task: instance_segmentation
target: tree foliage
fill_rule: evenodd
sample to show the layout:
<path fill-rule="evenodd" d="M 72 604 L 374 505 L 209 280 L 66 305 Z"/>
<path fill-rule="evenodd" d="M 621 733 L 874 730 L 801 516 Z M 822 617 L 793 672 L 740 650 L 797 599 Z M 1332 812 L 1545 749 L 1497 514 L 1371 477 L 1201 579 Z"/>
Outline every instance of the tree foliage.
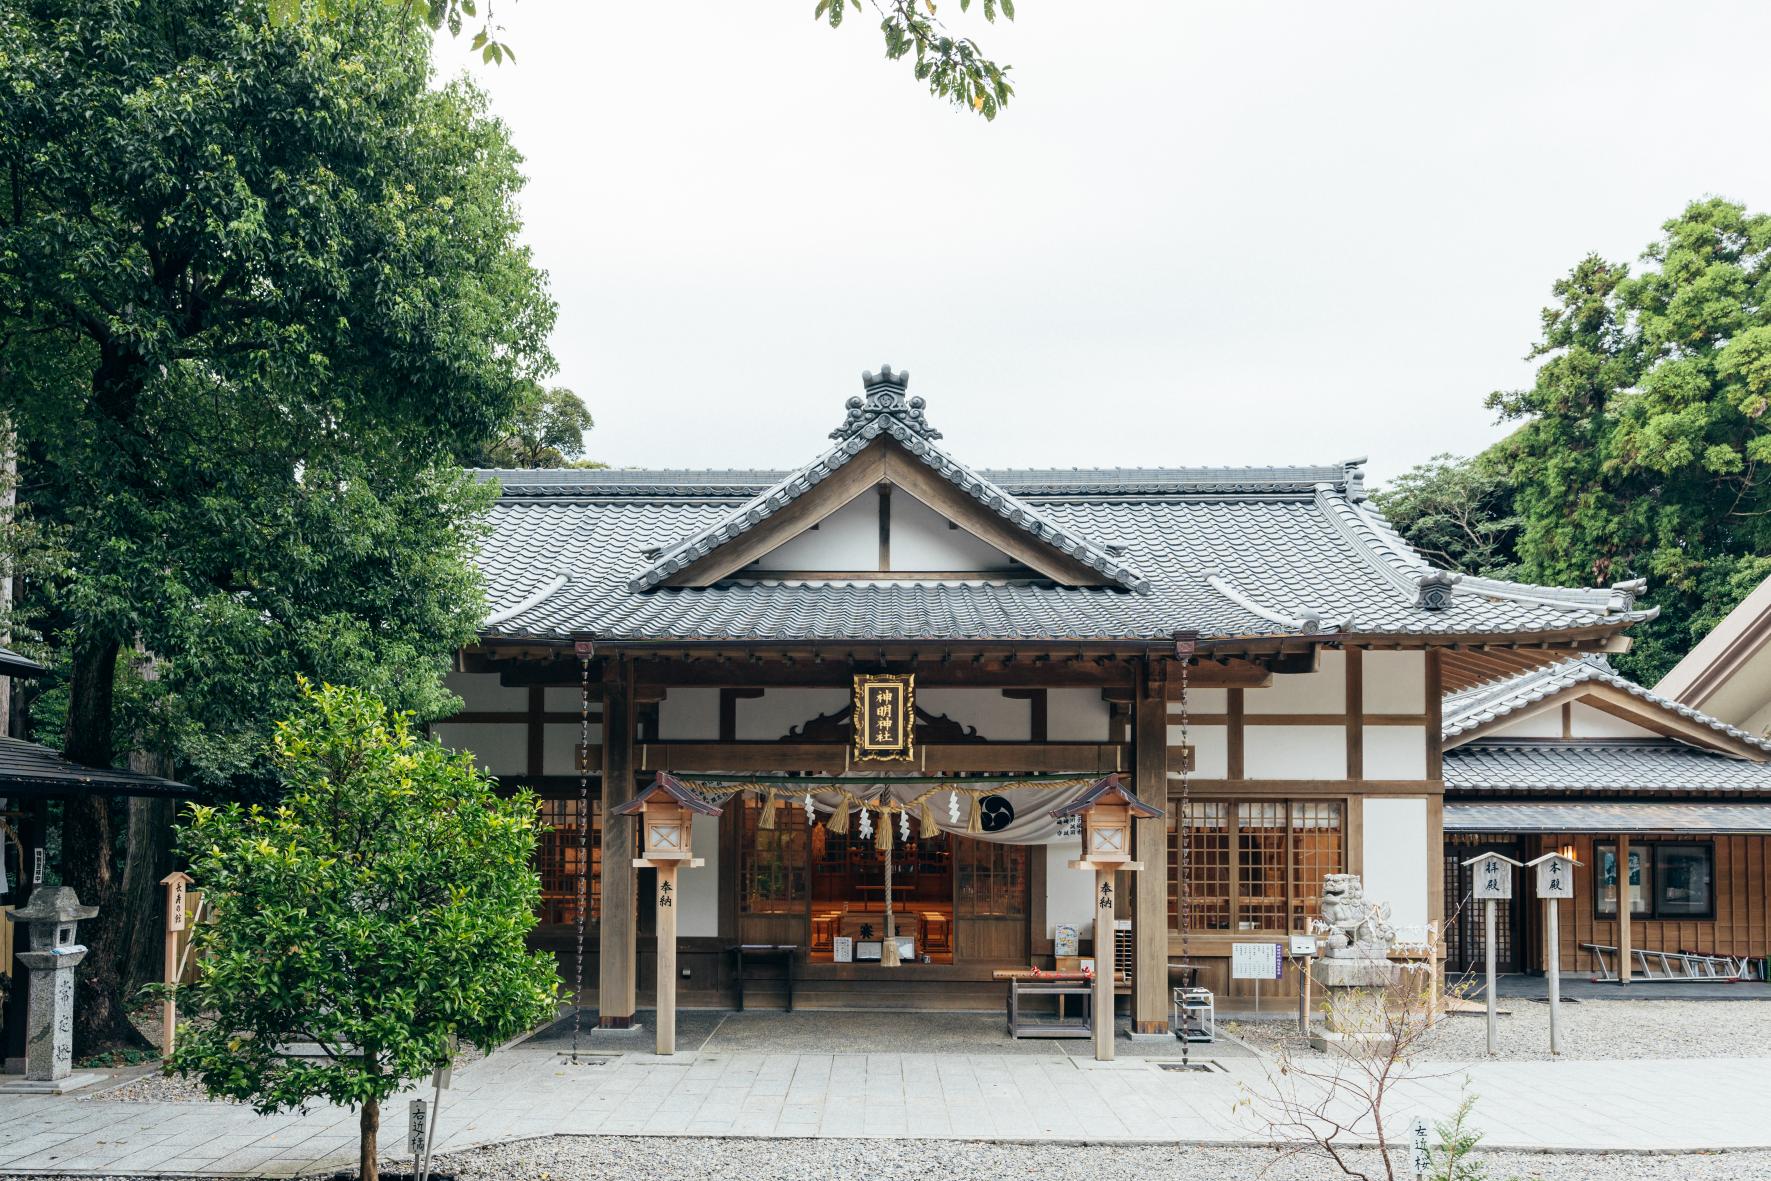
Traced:
<path fill-rule="evenodd" d="M 567 466 L 583 466 L 584 436 L 595 424 L 591 412 L 572 391 L 561 387 L 545 388 L 537 384 L 523 391 L 509 425 L 483 446 L 474 461 L 478 467 L 555 468 Z"/>
<path fill-rule="evenodd" d="M 911 59 L 915 78 L 927 84 L 930 94 L 992 121 L 1015 92 L 1008 76 L 1010 68 L 988 59 L 973 39 L 952 34 L 938 18 L 934 0 L 870 0 L 879 16 L 888 60 Z M 814 13 L 834 29 L 842 27 L 848 8 L 862 11 L 861 0 L 818 0 Z M 1009 21 L 1015 17 L 1013 0 L 980 0 L 985 19 L 993 24 L 999 11 Z M 957 0 L 962 12 L 970 10 L 971 0 Z"/>
<path fill-rule="evenodd" d="M 228 0 L 21 0 L 0 8 L 0 404 L 19 432 L 21 510 L 62 560 L 24 586 L 24 603 L 60 675 L 44 702 L 74 759 L 104 765 L 131 747 L 173 755 L 178 775 L 217 791 L 264 785 L 267 724 L 288 706 L 296 672 L 357 684 L 428 717 L 453 707 L 440 679 L 451 653 L 475 634 L 483 603 L 469 560 L 487 493 L 461 474 L 457 461 L 505 424 L 522 394 L 548 373 L 553 304 L 517 232 L 518 156 L 470 83 L 432 86 L 428 34 L 383 4 L 349 6 L 334 21 L 274 23 L 262 5 Z M 75 1035 L 83 1047 L 134 1036 L 121 1016 L 112 937 L 135 916 L 116 899 L 111 805 L 93 797 L 70 803 L 65 815 L 63 878 L 100 906 Z"/>
<path fill-rule="evenodd" d="M 1615 663 L 1634 678 L 1652 684 L 1771 571 L 1771 262 L 1771 215 L 1752 214 L 1739 204 L 1714 198 L 1691 203 L 1642 254 L 1642 271 L 1589 255 L 1553 286 L 1555 302 L 1543 311 L 1543 336 L 1529 355 L 1542 361 L 1531 389 L 1492 393 L 1487 404 L 1519 429 L 1473 461 L 1415 469 L 1380 503 L 1405 535 L 1440 551 L 1456 564 L 1483 556 L 1443 539 L 1462 528 L 1445 509 L 1468 496 L 1469 530 L 1497 542 L 1496 567 L 1528 580 L 1559 585 L 1592 585 L 1646 578 L 1660 618 L 1634 629 L 1635 648 Z"/>
<path fill-rule="evenodd" d="M 278 805 L 193 806 L 179 841 L 215 917 L 192 933 L 202 966 L 195 983 L 176 990 L 182 1006 L 205 1017 L 181 1026 L 171 1062 L 173 1069 L 196 1077 L 212 1095 L 246 1101 L 265 1113 L 320 1099 L 364 1110 L 363 1177 L 372 1181 L 378 1106 L 403 1085 L 450 1061 L 456 1038 L 488 1050 L 554 1014 L 556 974 L 551 956 L 524 946 L 539 899 L 539 882 L 530 864 L 537 832 L 536 802 L 526 791 L 502 798 L 468 755 L 415 734 L 410 714 L 394 713 L 360 690 L 303 685 L 300 706 L 276 727 L 273 758 L 287 788 Z M 288 1046 L 314 1042 L 323 1056 L 292 1056 Z"/>
<path fill-rule="evenodd" d="M 1442 453 L 1408 471 L 1372 497 L 1377 506 L 1408 541 L 1438 565 L 1461 573 L 1506 578 L 1514 575 L 1514 554 L 1519 522 L 1512 509 L 1513 491 L 1505 473 L 1486 454 L 1466 459 Z"/>

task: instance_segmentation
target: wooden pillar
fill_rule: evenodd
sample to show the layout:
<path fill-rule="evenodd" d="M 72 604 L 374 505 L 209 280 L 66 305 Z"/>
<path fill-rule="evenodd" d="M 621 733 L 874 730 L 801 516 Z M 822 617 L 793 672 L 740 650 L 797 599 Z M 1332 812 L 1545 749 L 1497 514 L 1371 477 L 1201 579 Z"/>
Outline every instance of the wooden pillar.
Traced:
<path fill-rule="evenodd" d="M 1632 942 L 1631 919 L 1632 901 L 1630 877 L 1630 842 L 1628 834 L 1620 834 L 1616 841 L 1618 885 L 1617 910 L 1618 938 L 1618 982 L 1624 986 L 1632 981 Z"/>
<path fill-rule="evenodd" d="M 1097 1061 L 1113 1061 L 1115 1056 L 1115 1021 L 1114 910 L 1115 870 L 1109 865 L 1095 871 L 1095 898 L 1094 947 L 1095 971 L 1092 1013 L 1094 1056 Z"/>
<path fill-rule="evenodd" d="M 678 906 L 677 873 L 679 863 L 675 861 L 655 862 L 657 879 L 656 915 L 657 973 L 656 996 L 656 1053 L 661 1056 L 674 1054 L 677 966 L 677 913 Z"/>
<path fill-rule="evenodd" d="M 1141 1034 L 1160 1034 L 1168 1032 L 1168 946 L 1166 813 L 1168 805 L 1168 716 L 1165 689 L 1158 675 L 1145 676 L 1135 708 L 1134 728 L 1135 790 L 1140 801 L 1163 809 L 1164 817 L 1136 820 L 1133 859 L 1145 868 L 1133 876 L 1133 969 L 1132 1030 Z"/>
<path fill-rule="evenodd" d="M 606 661 L 603 687 L 601 911 L 599 933 L 599 965 L 598 1024 L 605 1028 L 630 1028 L 636 1007 L 637 930 L 636 876 L 631 859 L 637 843 L 634 817 L 613 815 L 613 807 L 631 800 L 634 794 L 633 750 L 634 722 L 631 666 L 611 657 Z"/>

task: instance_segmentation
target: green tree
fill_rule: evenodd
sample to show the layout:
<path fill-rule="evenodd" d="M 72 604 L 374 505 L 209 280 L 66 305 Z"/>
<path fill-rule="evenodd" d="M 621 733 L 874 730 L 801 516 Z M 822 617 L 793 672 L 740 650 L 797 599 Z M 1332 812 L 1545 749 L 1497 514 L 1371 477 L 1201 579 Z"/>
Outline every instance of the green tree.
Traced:
<path fill-rule="evenodd" d="M 542 468 L 578 466 L 584 451 L 584 434 L 595 425 L 591 412 L 572 391 L 562 388 L 545 388 L 535 384 L 521 395 L 511 422 L 482 448 L 474 462 L 483 467 Z"/>
<path fill-rule="evenodd" d="M 1402 536 L 1439 566 L 1467 574 L 1504 578 L 1513 577 L 1514 549 L 1519 523 L 1512 511 L 1513 491 L 1506 472 L 1487 454 L 1465 459 L 1442 453 L 1402 474 L 1389 486 L 1373 494 L 1373 502 Z"/>
<path fill-rule="evenodd" d="M 1552 583 L 1607 583 L 1645 576 L 1661 617 L 1636 631 L 1636 647 L 1618 663 L 1635 678 L 1651 684 L 1771 569 L 1771 295 L 1771 216 L 1749 213 L 1739 204 L 1714 198 L 1692 203 L 1642 255 L 1646 268 L 1633 277 L 1626 267 L 1589 256 L 1555 287 L 1556 304 L 1544 311 L 1544 336 L 1531 355 L 1546 358 L 1531 389 L 1490 395 L 1489 405 L 1522 426 L 1490 454 L 1512 483 L 1520 528 L 1516 554 L 1524 577 Z"/>
<path fill-rule="evenodd" d="M 42 720 L 64 719 L 67 754 L 100 766 L 139 746 L 168 755 L 179 774 L 217 792 L 271 787 L 261 754 L 269 722 L 289 704 L 296 671 L 359 685 L 427 718 L 452 708 L 440 675 L 482 618 L 482 598 L 468 560 L 486 497 L 456 465 L 507 422 L 519 398 L 552 368 L 545 341 L 555 315 L 542 278 L 517 240 L 518 156 L 471 84 L 432 85 L 428 33 L 381 4 L 351 6 L 332 21 L 273 23 L 261 5 L 230 0 L 17 0 L 0 8 L 0 403 L 20 437 L 20 511 L 63 557 L 56 572 L 27 581 L 23 598 L 62 678 L 42 700 Z M 125 839 L 120 808 L 101 796 L 71 800 L 64 811 L 62 878 L 99 907 L 76 1008 L 79 1052 L 136 1039 L 122 1006 L 132 964 L 140 964 L 168 831 L 133 800 Z"/>
<path fill-rule="evenodd" d="M 193 932 L 202 967 L 194 984 L 177 989 L 181 1005 L 206 1017 L 180 1027 L 172 1068 L 197 1078 L 212 1095 L 248 1101 L 261 1113 L 290 1108 L 316 1098 L 360 1109 L 360 1177 L 375 1181 L 380 1104 L 403 1086 L 451 1060 L 455 1038 L 488 1050 L 555 1013 L 556 970 L 551 956 L 524 946 L 539 899 L 539 881 L 531 866 L 537 831 L 536 805 L 527 791 L 503 798 L 467 754 L 415 734 L 410 714 L 394 713 L 360 690 L 303 684 L 301 704 L 275 731 L 275 761 L 287 788 L 278 806 L 193 807 L 179 839 L 216 918 Z M 315 1042 L 324 1057 L 291 1057 L 284 1048 L 295 1042 Z"/>

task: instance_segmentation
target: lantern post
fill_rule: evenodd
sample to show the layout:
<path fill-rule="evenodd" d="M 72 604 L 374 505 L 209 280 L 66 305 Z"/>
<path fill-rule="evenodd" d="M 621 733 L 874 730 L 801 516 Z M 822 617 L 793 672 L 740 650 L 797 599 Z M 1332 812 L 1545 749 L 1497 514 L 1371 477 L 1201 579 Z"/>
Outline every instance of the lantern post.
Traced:
<path fill-rule="evenodd" d="M 677 950 L 678 868 L 703 866 L 705 862 L 692 856 L 692 822 L 695 815 L 719 816 L 723 810 L 700 796 L 674 777 L 660 771 L 653 785 L 630 801 L 612 809 L 612 814 L 640 816 L 642 855 L 633 860 L 634 867 L 656 869 L 656 1054 L 663 1056 L 674 1055 L 676 1003 Z"/>
<path fill-rule="evenodd" d="M 1547 945 L 1546 961 L 1549 1009 L 1549 1039 L 1552 1056 L 1559 1055 L 1559 1012 L 1560 990 L 1559 957 L 1559 900 L 1574 897 L 1573 871 L 1580 863 L 1567 852 L 1553 851 L 1526 863 L 1536 869 L 1536 893 L 1543 902 Z"/>
<path fill-rule="evenodd" d="M 1490 852 L 1464 861 L 1463 865 L 1474 867 L 1471 899 L 1483 901 L 1485 907 L 1484 926 L 1486 998 L 1486 1049 L 1490 1056 L 1496 1053 L 1498 1005 L 1496 983 L 1496 902 L 1512 899 L 1513 871 L 1522 863 L 1501 854 Z"/>
<path fill-rule="evenodd" d="M 1120 871 L 1135 872 L 1145 867 L 1131 858 L 1133 818 L 1148 822 L 1163 818 L 1164 810 L 1140 801 L 1125 785 L 1122 775 L 1112 774 L 1096 782 L 1073 802 L 1050 813 L 1056 819 L 1080 818 L 1082 857 L 1069 863 L 1071 868 L 1094 871 L 1094 972 L 1092 1014 L 1095 1059 L 1102 1062 L 1114 1060 L 1114 1012 L 1116 975 L 1114 950 L 1115 874 Z"/>

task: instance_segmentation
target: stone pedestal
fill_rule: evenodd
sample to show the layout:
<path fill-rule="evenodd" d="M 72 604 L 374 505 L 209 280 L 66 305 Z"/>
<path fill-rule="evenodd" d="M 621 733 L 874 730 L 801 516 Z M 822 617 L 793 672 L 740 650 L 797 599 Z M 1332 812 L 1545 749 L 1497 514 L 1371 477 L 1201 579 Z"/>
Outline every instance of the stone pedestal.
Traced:
<path fill-rule="evenodd" d="M 1344 953 L 1315 960 L 1312 972 L 1314 982 L 1323 988 L 1327 1004 L 1327 1020 L 1323 1029 L 1313 1031 L 1310 1040 L 1312 1047 L 1325 1052 L 1337 1052 L 1359 1057 L 1388 1053 L 1394 1043 L 1385 1030 L 1384 1011 L 1387 992 L 1396 980 L 1397 967 L 1386 958 Z"/>
<path fill-rule="evenodd" d="M 72 1074 L 72 1020 L 74 1001 L 74 971 L 88 951 L 75 940 L 78 922 L 95 916 L 98 908 L 81 906 L 74 890 L 67 887 L 38 888 L 26 906 L 7 914 L 7 918 L 26 927 L 29 949 L 16 954 L 17 961 L 29 972 L 25 1077 L 0 1083 L 0 1091 L 35 1093 L 61 1093 L 99 1081 L 101 1074 Z"/>

